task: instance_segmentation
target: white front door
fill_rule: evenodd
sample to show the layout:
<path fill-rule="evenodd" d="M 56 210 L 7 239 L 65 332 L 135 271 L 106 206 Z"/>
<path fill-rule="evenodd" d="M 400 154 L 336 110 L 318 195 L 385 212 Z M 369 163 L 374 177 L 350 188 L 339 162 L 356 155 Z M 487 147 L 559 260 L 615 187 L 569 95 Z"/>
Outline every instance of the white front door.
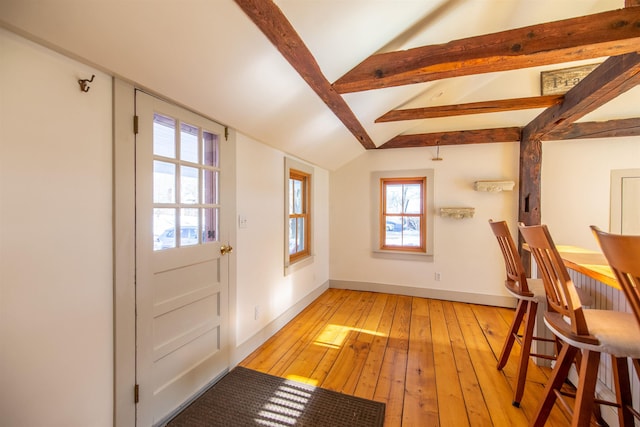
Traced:
<path fill-rule="evenodd" d="M 139 390 L 136 418 L 138 426 L 150 426 L 162 422 L 213 380 L 225 372 L 229 365 L 228 324 L 229 214 L 224 196 L 234 190 L 225 185 L 225 168 L 234 160 L 226 157 L 225 127 L 144 93 L 136 91 L 136 113 L 138 120 L 136 143 L 136 378 Z"/>

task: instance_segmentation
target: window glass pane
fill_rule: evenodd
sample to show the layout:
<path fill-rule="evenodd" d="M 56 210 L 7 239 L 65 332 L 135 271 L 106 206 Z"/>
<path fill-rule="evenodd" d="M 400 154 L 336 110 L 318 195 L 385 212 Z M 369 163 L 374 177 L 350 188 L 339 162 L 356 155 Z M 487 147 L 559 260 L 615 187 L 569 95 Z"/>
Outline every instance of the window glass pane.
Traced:
<path fill-rule="evenodd" d="M 305 243 L 304 239 L 305 233 L 305 219 L 303 218 L 298 218 L 297 221 L 297 252 L 304 251 L 305 247 Z"/>
<path fill-rule="evenodd" d="M 175 234 L 174 236 L 176 221 L 176 209 L 164 208 L 154 208 L 153 213 L 154 250 L 166 249 L 175 247 Z"/>
<path fill-rule="evenodd" d="M 218 208 L 206 208 L 202 210 L 202 242 L 209 242 L 218 241 L 218 219 L 219 213 Z"/>
<path fill-rule="evenodd" d="M 218 198 L 219 172 L 215 171 L 207 170 L 203 169 L 203 203 L 208 204 L 218 204 Z"/>
<path fill-rule="evenodd" d="M 296 247 L 297 238 L 296 240 L 297 230 L 296 223 L 297 223 L 295 218 L 290 218 L 289 223 L 289 254 L 295 254 L 297 251 L 297 245 Z"/>
<path fill-rule="evenodd" d="M 154 195 L 153 199 L 154 203 L 175 203 L 176 177 L 176 168 L 175 164 L 159 161 L 154 161 L 153 189 Z"/>
<path fill-rule="evenodd" d="M 402 217 L 392 216 L 386 216 L 385 237 L 385 246 L 402 246 Z"/>
<path fill-rule="evenodd" d="M 181 160 L 197 163 L 198 161 L 198 149 L 199 145 L 198 140 L 198 128 L 194 126 L 185 123 L 181 123 L 180 128 L 180 156 Z"/>
<path fill-rule="evenodd" d="M 403 236 L 402 242 L 403 246 L 415 247 L 419 247 L 421 246 L 420 242 L 421 238 L 420 233 L 420 217 L 405 217 L 403 226 L 403 230 L 402 234 Z"/>
<path fill-rule="evenodd" d="M 199 244 L 198 231 L 199 228 L 198 223 L 198 215 L 199 209 L 189 208 L 180 210 L 180 239 L 178 245 L 181 246 L 187 246 Z"/>
<path fill-rule="evenodd" d="M 181 175 L 180 177 L 181 181 L 181 193 L 180 197 L 181 199 L 181 203 L 192 204 L 198 203 L 199 201 L 198 168 L 182 166 L 180 167 Z"/>
<path fill-rule="evenodd" d="M 203 130 L 203 164 L 207 166 L 219 167 L 219 140 L 218 136 L 212 133 Z"/>
<path fill-rule="evenodd" d="M 417 214 L 421 213 L 422 208 L 421 191 L 420 192 L 421 186 L 420 184 L 405 184 L 403 189 L 404 195 L 404 213 L 410 213 Z"/>
<path fill-rule="evenodd" d="M 153 133 L 153 151 L 154 155 L 162 156 L 171 158 L 175 158 L 175 131 L 176 125 L 174 119 L 169 117 L 158 114 L 154 114 Z"/>
<path fill-rule="evenodd" d="M 293 214 L 302 214 L 302 202 L 303 198 L 302 189 L 302 181 L 298 180 L 293 180 Z"/>
<path fill-rule="evenodd" d="M 294 181 L 293 179 L 289 179 L 289 214 L 293 214 L 294 212 L 294 185 Z"/>
<path fill-rule="evenodd" d="M 386 206 L 386 213 L 403 213 L 403 186 L 399 184 L 385 184 Z"/>

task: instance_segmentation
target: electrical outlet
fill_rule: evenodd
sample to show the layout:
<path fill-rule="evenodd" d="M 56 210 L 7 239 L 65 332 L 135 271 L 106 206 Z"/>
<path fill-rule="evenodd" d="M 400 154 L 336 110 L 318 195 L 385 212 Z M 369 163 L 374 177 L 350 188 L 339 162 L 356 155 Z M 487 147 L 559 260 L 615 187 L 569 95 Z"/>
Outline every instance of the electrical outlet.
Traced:
<path fill-rule="evenodd" d="M 242 215 L 239 215 L 238 218 L 238 222 L 239 228 L 243 229 L 247 228 L 248 224 L 248 220 L 246 216 Z"/>
<path fill-rule="evenodd" d="M 254 308 L 254 320 L 258 320 L 258 319 L 260 316 L 260 306 L 258 305 L 257 304 Z"/>
<path fill-rule="evenodd" d="M 439 272 L 435 272 L 434 277 L 435 281 L 440 281 L 441 279 L 441 273 Z"/>

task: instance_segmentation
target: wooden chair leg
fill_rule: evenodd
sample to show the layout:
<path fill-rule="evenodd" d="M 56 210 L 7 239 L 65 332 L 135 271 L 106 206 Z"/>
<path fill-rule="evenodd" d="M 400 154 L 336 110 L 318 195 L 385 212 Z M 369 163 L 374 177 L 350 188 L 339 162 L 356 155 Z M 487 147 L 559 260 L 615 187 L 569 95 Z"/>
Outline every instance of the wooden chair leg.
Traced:
<path fill-rule="evenodd" d="M 497 368 L 499 370 L 503 369 L 507 362 L 514 343 L 517 334 L 519 330 L 525 313 L 528 305 L 528 301 L 523 300 L 519 300 L 514 317 L 514 319 L 508 332 L 507 339 L 506 339 L 498 361 Z"/>
<path fill-rule="evenodd" d="M 530 427 L 543 427 L 545 424 L 557 398 L 556 391 L 559 392 L 564 382 L 568 375 L 569 370 L 575 358 L 576 352 L 578 352 L 578 348 L 571 346 L 567 343 L 563 343 L 554 368 L 552 374 L 547 383 L 543 394 L 544 398 L 540 402 L 535 417 Z"/>
<path fill-rule="evenodd" d="M 519 408 L 524 391 L 532 343 L 537 309 L 538 303 L 530 300 L 527 305 L 526 315 L 524 319 L 524 329 L 521 348 L 521 354 L 516 374 L 516 383 L 512 405 Z"/>
<path fill-rule="evenodd" d="M 585 350 L 582 357 L 582 361 L 579 372 L 579 382 L 576 394 L 575 403 L 571 427 L 589 427 L 594 406 L 595 392 L 595 388 L 597 380 L 597 376 L 600 360 L 600 352 Z"/>
<path fill-rule="evenodd" d="M 600 405 L 593 405 L 593 415 L 596 421 L 596 425 L 601 426 L 606 426 L 607 424 L 603 418 L 601 412 Z M 580 372 L 580 368 L 582 363 L 582 351 L 577 351 L 574 361 L 576 372 Z"/>
<path fill-rule="evenodd" d="M 615 385 L 616 401 L 621 406 L 618 412 L 619 426 L 634 426 L 634 417 L 632 413 L 629 409 L 632 404 L 632 398 L 627 359 L 625 358 L 617 358 L 612 356 L 613 377 Z"/>

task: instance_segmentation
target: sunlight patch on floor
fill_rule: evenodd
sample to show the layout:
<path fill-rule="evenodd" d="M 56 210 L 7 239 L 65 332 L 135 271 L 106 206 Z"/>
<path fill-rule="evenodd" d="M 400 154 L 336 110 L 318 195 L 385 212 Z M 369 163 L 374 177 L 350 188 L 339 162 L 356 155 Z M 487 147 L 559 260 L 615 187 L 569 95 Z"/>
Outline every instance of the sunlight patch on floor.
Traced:
<path fill-rule="evenodd" d="M 294 381 L 303 382 L 300 380 L 306 378 L 293 375 L 289 375 L 284 383 L 278 387 L 278 388 L 269 399 L 269 402 L 264 405 L 258 415 L 258 417 L 253 420 L 259 425 L 274 427 L 284 427 L 296 425 L 313 393 L 313 389 L 306 389 L 302 386 L 293 382 Z M 306 380 L 317 382 L 307 378 Z"/>
<path fill-rule="evenodd" d="M 385 336 L 385 334 L 376 331 L 342 325 L 330 324 L 325 327 L 325 328 L 318 336 L 314 343 L 317 345 L 336 349 L 341 347 L 351 332 L 359 333 L 363 333 L 376 336 Z"/>

